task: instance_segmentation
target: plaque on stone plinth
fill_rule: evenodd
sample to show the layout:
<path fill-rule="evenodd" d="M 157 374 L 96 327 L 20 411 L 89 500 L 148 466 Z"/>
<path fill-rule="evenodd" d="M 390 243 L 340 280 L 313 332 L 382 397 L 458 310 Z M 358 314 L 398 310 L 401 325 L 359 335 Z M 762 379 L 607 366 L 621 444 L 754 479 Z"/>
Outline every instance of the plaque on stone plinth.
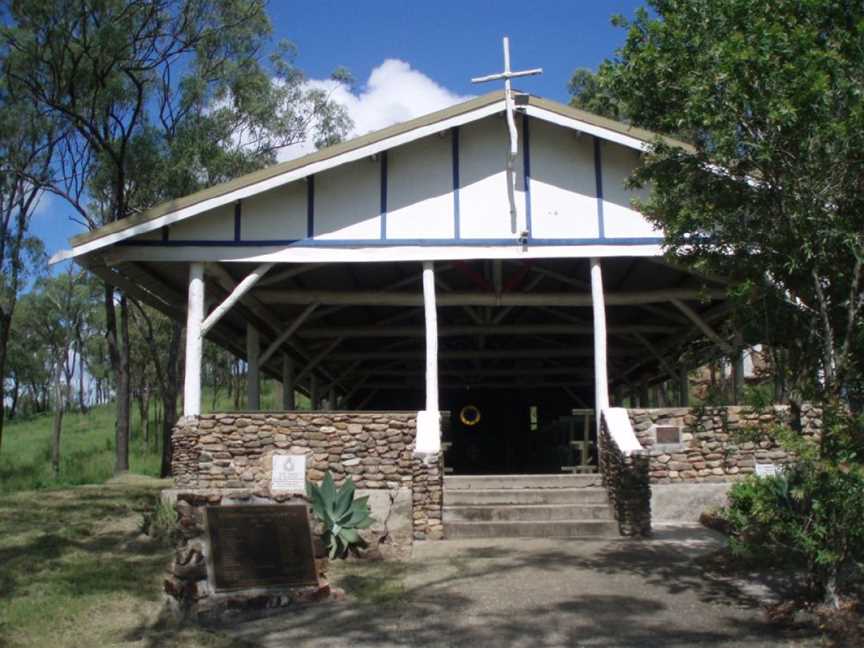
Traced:
<path fill-rule="evenodd" d="M 318 584 L 310 522 L 306 503 L 281 505 L 213 506 L 206 508 L 208 530 L 211 544 L 211 562 L 214 588 L 219 591 L 257 588 L 306 586 Z"/>
<path fill-rule="evenodd" d="M 306 459 L 305 455 L 279 454 L 274 454 L 272 457 L 271 476 L 271 489 L 275 491 L 305 492 L 305 487 Z"/>

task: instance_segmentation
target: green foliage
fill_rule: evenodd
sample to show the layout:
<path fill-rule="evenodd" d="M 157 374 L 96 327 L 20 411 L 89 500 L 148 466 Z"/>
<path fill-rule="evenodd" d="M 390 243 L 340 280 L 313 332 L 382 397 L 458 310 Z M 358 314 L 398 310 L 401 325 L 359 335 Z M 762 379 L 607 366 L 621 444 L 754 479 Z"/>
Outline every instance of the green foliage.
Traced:
<path fill-rule="evenodd" d="M 373 523 L 368 502 L 368 496 L 354 500 L 355 485 L 349 476 L 341 488 L 336 488 L 331 474 L 328 470 L 320 487 L 311 481 L 307 482 L 307 494 L 311 501 L 314 513 L 323 524 L 325 530 L 323 540 L 329 551 L 330 558 L 344 557 L 350 548 L 365 545 L 358 531 L 370 527 Z"/>
<path fill-rule="evenodd" d="M 814 593 L 828 598 L 836 604 L 837 598 L 847 584 L 844 579 L 864 560 L 864 467 L 854 461 L 854 450 L 849 458 L 821 460 L 816 446 L 789 431 L 781 441 L 786 448 L 799 454 L 799 461 L 788 466 L 777 476 L 761 478 L 752 477 L 732 487 L 728 506 L 719 513 L 728 522 L 731 533 L 731 549 L 738 555 L 762 561 L 779 562 L 786 567 L 798 565 L 806 569 Z M 844 431 L 834 430 L 835 439 L 843 437 Z"/>
<path fill-rule="evenodd" d="M 829 0 L 756 2 L 749 0 L 653 0 L 630 21 L 616 20 L 627 32 L 625 44 L 600 68 L 593 96 L 610 94 L 635 125 L 687 139 L 693 147 L 675 147 L 658 141 L 632 182 L 653 187 L 651 197 L 639 207 L 665 232 L 670 253 L 678 259 L 734 279 L 744 321 L 752 322 L 755 339 L 788 352 L 789 384 L 802 395 L 841 401 L 859 411 L 864 401 L 864 316 L 864 193 L 861 185 L 864 163 L 864 3 Z"/>

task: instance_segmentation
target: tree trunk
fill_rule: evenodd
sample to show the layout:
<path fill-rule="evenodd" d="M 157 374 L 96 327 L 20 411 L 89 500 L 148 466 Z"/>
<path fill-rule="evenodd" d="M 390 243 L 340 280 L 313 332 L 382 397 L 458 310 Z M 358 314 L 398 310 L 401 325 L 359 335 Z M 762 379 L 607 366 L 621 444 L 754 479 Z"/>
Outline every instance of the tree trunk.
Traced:
<path fill-rule="evenodd" d="M 11 395 L 9 397 L 10 401 L 9 416 L 9 420 L 14 419 L 17 410 L 17 406 L 20 394 L 20 384 L 16 376 L 13 380 Z"/>
<path fill-rule="evenodd" d="M 87 408 L 85 390 L 85 377 L 84 345 L 83 340 L 79 339 L 77 352 L 78 354 L 78 362 L 79 366 L 78 373 L 78 398 L 80 411 L 83 415 L 87 413 Z"/>
<path fill-rule="evenodd" d="M 0 309 L 0 454 L 2 454 L 2 448 L 3 432 L 5 412 L 5 378 L 7 349 L 11 326 L 11 316 L 7 314 Z"/>
<path fill-rule="evenodd" d="M 65 402 L 61 377 L 61 371 L 59 365 L 55 371 L 55 402 L 53 423 L 52 446 L 51 461 L 54 480 L 59 480 L 60 474 L 60 445 Z"/>
<path fill-rule="evenodd" d="M 119 333 L 122 339 L 118 339 L 118 329 L 115 308 L 113 287 L 105 283 L 106 338 L 112 369 L 115 375 L 116 391 L 115 457 L 114 473 L 119 474 L 128 471 L 129 465 L 130 386 L 129 381 L 129 363 L 128 306 L 125 296 L 120 297 L 120 328 Z"/>
<path fill-rule="evenodd" d="M 138 396 L 138 401 L 140 417 L 140 423 L 143 439 L 143 443 L 145 448 L 149 447 L 150 434 L 149 433 L 150 396 L 149 388 L 145 385 L 141 387 Z"/>
<path fill-rule="evenodd" d="M 160 472 L 161 477 L 167 477 L 171 475 L 172 451 L 172 439 L 174 426 L 177 422 L 177 395 L 179 391 L 179 384 L 180 346 L 183 328 L 179 323 L 173 322 L 165 372 L 164 387 L 162 393 L 163 416 L 162 421 L 162 458 Z"/>

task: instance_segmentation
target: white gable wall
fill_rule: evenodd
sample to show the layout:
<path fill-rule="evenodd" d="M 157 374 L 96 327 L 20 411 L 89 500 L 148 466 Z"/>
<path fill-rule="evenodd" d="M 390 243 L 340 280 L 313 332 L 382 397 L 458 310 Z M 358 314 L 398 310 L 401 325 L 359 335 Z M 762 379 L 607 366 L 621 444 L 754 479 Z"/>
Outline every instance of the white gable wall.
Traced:
<path fill-rule="evenodd" d="M 224 205 L 170 226 L 169 241 L 163 244 L 161 232 L 151 232 L 134 240 L 150 248 L 199 241 L 214 249 L 213 242 L 224 241 L 227 247 L 285 245 L 295 249 L 310 247 L 322 252 L 325 247 L 457 246 L 466 259 L 481 254 L 488 259 L 489 246 L 514 245 L 526 259 L 534 248 L 570 246 L 571 256 L 584 256 L 599 245 L 659 244 L 661 235 L 629 204 L 633 197 L 646 197 L 647 190 L 633 192 L 624 186 L 639 160 L 637 150 L 534 117 L 529 119 L 526 138 L 525 115 L 518 115 L 520 154 L 515 162 L 517 220 L 513 227 L 506 190 L 506 158 L 510 141 L 503 115 L 492 115 L 452 130 L 401 145 L 374 157 L 362 158 L 244 199 L 242 203 L 239 240 L 235 240 L 234 205 Z M 530 234 L 526 247 L 518 244 L 519 235 L 530 226 Z M 526 144 L 529 171 L 527 196 L 524 173 Z M 311 190 L 313 236 L 308 237 Z M 454 180 L 458 180 L 458 189 L 454 195 Z M 598 181 L 603 195 L 598 199 Z M 430 258 L 427 250 L 420 256 Z"/>
<path fill-rule="evenodd" d="M 642 214 L 632 208 L 631 203 L 633 198 L 646 200 L 650 192 L 647 188 L 632 190 L 626 188 L 626 182 L 639 162 L 639 152 L 614 143 L 601 141 L 601 154 L 603 178 L 603 208 L 605 237 L 610 238 L 637 238 L 662 236 L 662 232 L 655 230 Z"/>
<path fill-rule="evenodd" d="M 172 225 L 170 231 L 171 240 L 208 241 L 229 241 L 234 239 L 234 205 L 224 205 L 199 216 Z"/>
<path fill-rule="evenodd" d="M 307 183 L 303 180 L 263 193 L 243 201 L 240 229 L 240 238 L 246 240 L 300 240 L 307 237 Z"/>
<path fill-rule="evenodd" d="M 386 235 L 388 239 L 452 239 L 456 236 L 455 227 L 453 187 L 453 163 L 452 159 L 453 135 L 449 132 L 442 135 L 435 135 L 389 151 L 387 162 L 387 194 Z"/>
<path fill-rule="evenodd" d="M 494 116 L 459 128 L 459 165 L 460 187 L 459 193 L 460 235 L 462 239 L 517 239 L 520 232 L 526 229 L 523 165 L 522 151 L 524 147 L 520 145 L 520 154 L 516 160 L 516 197 L 517 215 L 516 224 L 512 223 L 509 202 L 507 197 L 506 160 L 509 148 L 509 136 L 505 119 Z M 517 119 L 520 142 L 525 144 L 521 126 L 521 119 Z"/>
<path fill-rule="evenodd" d="M 319 240 L 358 240 L 379 239 L 381 235 L 380 200 L 380 159 L 367 158 L 329 170 L 315 176 L 314 181 L 314 239 Z"/>
<path fill-rule="evenodd" d="M 535 119 L 530 122 L 530 181 L 532 238 L 571 239 L 594 239 L 599 237 L 598 210 L 594 162 L 593 137 Z"/>

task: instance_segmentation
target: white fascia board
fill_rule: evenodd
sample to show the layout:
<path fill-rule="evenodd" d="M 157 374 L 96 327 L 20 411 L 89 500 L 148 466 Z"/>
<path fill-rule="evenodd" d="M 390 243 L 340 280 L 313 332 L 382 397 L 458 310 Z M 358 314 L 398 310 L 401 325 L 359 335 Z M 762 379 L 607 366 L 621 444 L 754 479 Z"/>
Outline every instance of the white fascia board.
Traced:
<path fill-rule="evenodd" d="M 651 144 L 640 139 L 569 117 L 564 116 L 537 106 L 528 105 L 523 109 L 528 115 L 557 125 L 586 133 L 640 151 L 646 151 L 650 149 Z"/>
<path fill-rule="evenodd" d="M 513 245 L 491 246 L 415 246 L 333 247 L 271 246 L 249 247 L 226 246 L 142 247 L 128 246 L 112 250 L 106 257 L 107 264 L 117 264 L 130 261 L 173 262 L 191 262 L 196 261 L 229 263 L 233 262 L 254 263 L 369 262 L 431 261 L 492 259 L 588 258 L 593 257 L 663 257 L 662 244 L 618 245 L 608 244 L 570 246 L 539 246 L 524 248 Z"/>
<path fill-rule="evenodd" d="M 285 173 L 164 215 L 146 222 L 77 246 L 70 251 L 64 252 L 66 258 L 76 257 L 116 243 L 175 223 L 209 210 L 244 199 L 334 167 L 368 157 L 389 149 L 505 111 L 505 104 L 503 100 L 476 110 L 406 132 Z M 54 258 L 61 260 L 58 253 Z"/>

